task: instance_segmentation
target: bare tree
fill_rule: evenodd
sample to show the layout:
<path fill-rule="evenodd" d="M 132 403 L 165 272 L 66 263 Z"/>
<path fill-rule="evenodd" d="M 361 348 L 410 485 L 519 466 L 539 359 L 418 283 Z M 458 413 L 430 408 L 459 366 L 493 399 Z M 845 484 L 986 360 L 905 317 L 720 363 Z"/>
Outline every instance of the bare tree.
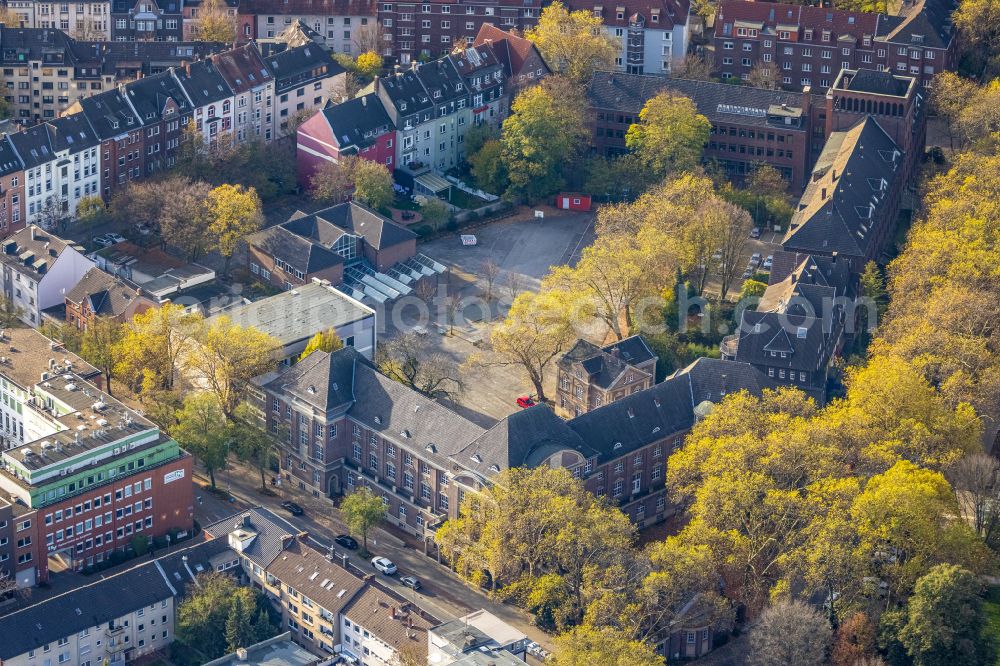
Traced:
<path fill-rule="evenodd" d="M 758 63 L 750 72 L 746 81 L 747 85 L 758 88 L 772 90 L 776 89 L 778 81 L 777 71 L 773 64 L 767 63 Z"/>
<path fill-rule="evenodd" d="M 1000 474 L 1000 462 L 994 457 L 984 453 L 976 453 L 958 460 L 948 471 L 947 476 L 955 488 L 957 497 L 964 517 L 972 522 L 973 526 L 987 544 L 993 545 L 1000 520 L 1000 485 L 998 485 L 998 474 Z"/>
<path fill-rule="evenodd" d="M 824 663 L 826 651 L 831 639 L 831 628 L 828 621 L 820 612 L 803 602 L 794 599 L 779 602 L 763 611 L 758 624 L 749 632 L 750 656 L 748 663 L 754 666 L 811 666 Z"/>
<path fill-rule="evenodd" d="M 347 71 L 338 77 L 331 91 L 330 97 L 333 103 L 340 103 L 355 98 L 363 85 L 355 72 Z"/>
<path fill-rule="evenodd" d="M 15 578 L 11 577 L 8 572 L 5 571 L 0 574 L 0 599 L 3 599 L 13 594 L 17 589 L 17 583 Z"/>
<path fill-rule="evenodd" d="M 376 22 L 369 22 L 369 24 L 361 27 L 354 32 L 354 43 L 357 48 L 359 53 L 372 52 L 381 54 L 384 47 L 385 41 L 384 37 L 385 33 L 380 23 Z"/>
<path fill-rule="evenodd" d="M 718 248 L 721 252 L 718 262 L 721 287 L 720 297 L 724 299 L 739 270 L 743 251 L 747 243 L 752 226 L 752 219 L 748 212 L 741 208 L 729 203 L 719 202 L 720 224 L 716 225 L 718 242 Z"/>
<path fill-rule="evenodd" d="M 435 292 L 435 285 L 430 280 L 422 279 L 417 284 L 415 290 L 416 296 L 425 302 L 430 303 L 434 296 Z"/>
<path fill-rule="evenodd" d="M 456 322 L 461 315 L 461 305 L 462 297 L 460 293 L 456 291 L 450 294 L 447 298 L 445 303 L 449 325 L 449 335 L 454 335 L 454 327 Z"/>
<path fill-rule="evenodd" d="M 452 366 L 444 355 L 429 351 L 429 345 L 424 337 L 414 332 L 408 332 L 390 339 L 379 346 L 377 351 L 376 360 L 380 370 L 389 377 L 427 396 L 435 399 L 453 397 L 462 390 L 463 386 L 456 369 Z"/>
<path fill-rule="evenodd" d="M 481 269 L 483 276 L 486 281 L 486 298 L 489 303 L 493 298 L 493 291 L 496 280 L 500 272 L 500 266 L 492 259 L 487 259 L 483 264 Z"/>
<path fill-rule="evenodd" d="M 510 297 L 512 302 L 524 288 L 524 279 L 520 274 L 513 272 L 508 272 L 504 281 L 506 287 Z"/>
<path fill-rule="evenodd" d="M 674 67 L 671 72 L 671 77 L 692 80 L 708 81 L 711 80 L 711 65 L 702 57 L 695 54 L 687 54 L 681 63 Z"/>

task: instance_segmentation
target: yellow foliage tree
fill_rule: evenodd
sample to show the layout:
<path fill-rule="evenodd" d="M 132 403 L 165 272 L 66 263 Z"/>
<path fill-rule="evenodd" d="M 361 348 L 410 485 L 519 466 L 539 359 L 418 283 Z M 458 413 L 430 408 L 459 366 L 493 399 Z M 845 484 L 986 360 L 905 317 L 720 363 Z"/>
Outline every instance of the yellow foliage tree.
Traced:
<path fill-rule="evenodd" d="M 358 74 L 368 79 L 372 78 L 380 72 L 383 66 L 383 58 L 377 53 L 373 51 L 366 51 L 358 56 L 355 64 L 355 68 Z"/>
<path fill-rule="evenodd" d="M 595 70 L 613 70 L 622 47 L 620 41 L 607 33 L 599 17 L 589 10 L 570 11 L 558 0 L 543 9 L 537 25 L 526 33 L 526 37 L 535 44 L 545 61 L 552 69 L 579 84 L 587 84 Z"/>
<path fill-rule="evenodd" d="M 344 345 L 341 339 L 335 330 L 332 328 L 325 331 L 317 332 L 313 337 L 309 339 L 305 348 L 299 357 L 299 361 L 303 360 L 315 351 L 332 352 L 341 349 Z"/>
<path fill-rule="evenodd" d="M 654 176 L 662 177 L 672 172 L 692 170 L 698 165 L 711 131 L 711 124 L 706 117 L 700 114 L 691 99 L 666 90 L 649 100 L 640 112 L 638 122 L 630 126 L 626 134 L 626 146 L 635 152 L 651 171 Z"/>
<path fill-rule="evenodd" d="M 203 41 L 210 41 L 227 43 L 231 44 L 235 41 L 236 33 L 236 15 L 230 13 L 224 0 L 204 0 L 198 9 L 197 26 L 198 38 Z"/>
<path fill-rule="evenodd" d="M 218 250 L 225 259 L 227 273 L 230 260 L 239 245 L 247 235 L 260 229 L 263 222 L 260 198 L 254 189 L 236 185 L 223 184 L 209 192 L 207 204 L 209 221 L 209 232 L 216 241 Z"/>

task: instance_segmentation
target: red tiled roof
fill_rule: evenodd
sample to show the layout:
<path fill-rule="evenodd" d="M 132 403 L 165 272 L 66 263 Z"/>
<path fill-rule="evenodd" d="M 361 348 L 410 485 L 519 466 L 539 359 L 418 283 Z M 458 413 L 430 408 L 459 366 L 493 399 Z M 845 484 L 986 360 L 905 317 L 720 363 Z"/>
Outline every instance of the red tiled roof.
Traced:
<path fill-rule="evenodd" d="M 722 0 L 718 7 L 715 24 L 715 37 L 733 36 L 733 31 L 728 35 L 724 33 L 724 25 L 732 26 L 735 21 L 745 21 L 759 23 L 772 28 L 777 25 L 791 25 L 802 29 L 809 28 L 814 29 L 813 40 L 809 43 L 824 44 L 834 44 L 838 36 L 851 35 L 859 38 L 864 35 L 875 36 L 880 15 L 876 14 L 827 8 L 740 0 Z M 822 30 L 830 30 L 832 34 L 831 42 L 822 42 Z M 804 41 L 800 34 L 798 42 Z"/>
<path fill-rule="evenodd" d="M 533 43 L 529 40 L 509 32 L 505 32 L 492 24 L 487 23 L 482 25 L 473 43 L 476 47 L 491 43 L 499 59 L 505 62 L 509 76 L 515 76 L 520 73 L 526 62 L 535 48 Z"/>

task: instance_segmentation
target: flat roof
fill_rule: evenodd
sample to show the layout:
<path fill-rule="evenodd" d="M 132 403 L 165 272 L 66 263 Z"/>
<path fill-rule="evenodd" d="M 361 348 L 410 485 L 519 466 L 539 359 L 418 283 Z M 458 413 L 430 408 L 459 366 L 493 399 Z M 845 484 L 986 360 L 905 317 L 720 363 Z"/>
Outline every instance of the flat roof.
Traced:
<path fill-rule="evenodd" d="M 320 662 L 320 658 L 312 654 L 292 641 L 288 631 L 275 637 L 245 649 L 245 658 L 243 651 L 237 652 L 207 663 L 203 666 L 226 666 L 230 664 L 236 664 L 250 666 L 311 666 Z"/>
<path fill-rule="evenodd" d="M 67 349 L 56 341 L 51 340 L 32 328 L 9 328 L 0 330 L 0 375 L 25 389 L 29 389 L 40 381 L 42 372 L 56 374 L 67 370 L 83 378 L 91 378 L 101 374 L 98 369 Z"/>
<path fill-rule="evenodd" d="M 251 326 L 274 337 L 285 347 L 310 337 L 318 332 L 347 325 L 374 316 L 374 310 L 347 296 L 328 285 L 314 282 L 279 294 L 250 303 L 229 308 L 209 318 L 206 323 L 211 324 L 222 316 L 229 317 L 233 323 L 243 327 Z"/>

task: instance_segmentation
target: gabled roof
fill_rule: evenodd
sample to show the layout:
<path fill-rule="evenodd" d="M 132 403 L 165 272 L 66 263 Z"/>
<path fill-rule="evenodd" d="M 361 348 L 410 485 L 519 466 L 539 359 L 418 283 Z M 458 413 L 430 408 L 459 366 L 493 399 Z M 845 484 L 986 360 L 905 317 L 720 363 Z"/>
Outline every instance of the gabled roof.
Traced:
<path fill-rule="evenodd" d="M 593 454 L 586 445 L 583 439 L 546 405 L 541 404 L 510 414 L 451 457 L 456 464 L 487 477 L 509 468 L 524 466 L 535 466 L 558 451 L 567 449 L 582 452 L 586 458 Z"/>
<path fill-rule="evenodd" d="M 142 123 L 137 115 L 128 102 L 123 93 L 123 89 L 114 89 L 89 97 L 85 97 L 79 100 L 82 112 L 88 119 L 97 136 L 103 140 L 114 138 L 123 134 L 131 129 L 140 127 Z"/>
<path fill-rule="evenodd" d="M 805 6 L 788 4 L 749 2 L 742 0 L 722 0 L 718 6 L 715 23 L 715 37 L 734 37 L 733 25 L 738 22 L 746 22 L 771 35 L 775 34 L 775 27 L 791 28 L 793 32 L 808 28 L 813 30 L 813 40 L 806 40 L 804 34 L 799 34 L 797 41 L 806 44 L 823 44 L 821 31 L 828 30 L 835 39 L 847 34 L 859 41 L 863 35 L 876 36 L 880 19 L 879 14 L 817 6 Z"/>
<path fill-rule="evenodd" d="M 879 24 L 879 40 L 901 45 L 911 45 L 920 48 L 927 47 L 941 49 L 948 49 L 954 37 L 952 14 L 957 3 L 952 0 L 920 0 L 902 16 L 884 16 Z"/>
<path fill-rule="evenodd" d="M 744 390 L 758 397 L 765 390 L 774 390 L 782 385 L 748 363 L 703 357 L 696 360 L 686 367 L 675 372 L 672 378 L 686 377 L 689 383 L 692 406 L 696 407 L 706 401 L 718 403 L 728 395 Z"/>
<path fill-rule="evenodd" d="M 429 96 L 432 104 L 438 105 L 468 94 L 461 75 L 456 68 L 455 63 L 448 57 L 424 63 L 417 63 L 415 73 Z"/>
<path fill-rule="evenodd" d="M 612 3 L 602 3 L 589 0 L 567 0 L 567 9 L 574 11 L 582 10 L 593 13 L 595 6 L 603 5 L 602 23 L 609 26 L 627 27 L 630 20 L 643 19 L 647 28 L 670 30 L 676 25 L 686 25 L 690 4 L 688 0 L 618 0 Z M 655 14 L 659 16 L 655 23 L 650 19 Z"/>
<path fill-rule="evenodd" d="M 39 281 L 52 267 L 65 250 L 70 246 L 69 242 L 58 237 L 33 224 L 31 224 L 0 241 L 0 261 L 16 271 L 30 276 Z M 82 261 L 90 263 L 88 259 L 80 257 Z"/>
<path fill-rule="evenodd" d="M 216 55 L 210 57 L 219 74 L 223 77 L 234 94 L 238 94 L 252 90 L 270 82 L 273 78 L 270 72 L 266 67 L 254 43 L 250 43 Z"/>
<path fill-rule="evenodd" d="M 94 267 L 87 271 L 78 283 L 65 294 L 65 298 L 74 304 L 81 304 L 84 300 L 88 301 L 89 309 L 97 315 L 102 316 L 117 317 L 122 315 L 134 304 L 137 298 L 145 298 L 143 291 L 135 284 L 123 278 L 112 275 L 98 268 Z M 154 303 L 150 298 L 150 304 Z"/>
<path fill-rule="evenodd" d="M 365 586 L 365 582 L 341 566 L 335 564 L 315 550 L 296 541 L 278 555 L 267 568 L 267 572 L 277 578 L 281 583 L 294 589 L 301 595 L 306 596 L 320 607 L 335 615 L 342 611 Z"/>
<path fill-rule="evenodd" d="M 292 524 L 263 507 L 255 507 L 211 524 L 204 527 L 205 532 L 220 541 L 227 542 L 230 533 L 238 529 L 253 533 L 254 538 L 241 553 L 249 558 L 255 564 L 266 569 L 302 532 Z"/>
<path fill-rule="evenodd" d="M 0 139 L 0 176 L 4 176 L 24 170 L 24 165 L 9 138 L 5 136 Z"/>
<path fill-rule="evenodd" d="M 54 152 L 51 144 L 50 137 L 45 125 L 42 124 L 8 135 L 10 140 L 24 164 L 24 169 L 31 169 L 54 159 Z"/>
<path fill-rule="evenodd" d="M 322 112 L 330 129 L 333 140 L 341 151 L 351 147 L 364 148 L 374 144 L 380 135 L 391 128 L 391 122 L 379 97 L 372 92 L 338 104 L 327 106 Z"/>
<path fill-rule="evenodd" d="M 125 92 L 130 102 L 143 122 L 160 119 L 168 101 L 173 100 L 178 106 L 180 113 L 184 113 L 192 110 L 191 102 L 176 78 L 168 71 L 139 79 L 126 85 Z"/>
<path fill-rule="evenodd" d="M 848 257 L 868 257 L 873 250 L 871 243 L 877 233 L 871 226 L 880 222 L 886 195 L 899 175 L 902 155 L 897 146 L 870 115 L 847 131 L 831 133 L 813 169 L 812 175 L 782 243 L 784 250 L 828 255 L 835 252 Z"/>
<path fill-rule="evenodd" d="M 146 608 L 170 598 L 183 596 L 197 573 L 213 570 L 212 559 L 229 550 L 226 539 L 212 539 L 150 561 L 145 561 L 127 570 L 93 581 L 4 616 L 0 618 L 0 659 L 9 660 L 89 628 L 107 623 L 142 608 Z"/>
<path fill-rule="evenodd" d="M 504 31 L 490 23 L 483 23 L 472 45 L 490 44 L 504 68 L 506 78 L 515 78 L 524 72 L 526 65 L 534 69 L 534 63 L 538 63 L 544 70 L 542 75 L 549 74 L 549 69 L 537 49 L 531 41 L 509 32 Z"/>
<path fill-rule="evenodd" d="M 51 146 L 54 151 L 61 152 L 65 151 L 71 154 L 99 145 L 100 140 L 84 114 L 71 114 L 47 121 L 45 125 L 49 133 Z"/>
<path fill-rule="evenodd" d="M 339 255 L 323 245 L 315 242 L 287 228 L 283 225 L 265 228 L 248 236 L 246 240 L 251 245 L 278 258 L 307 275 L 342 263 L 344 259 Z"/>
<path fill-rule="evenodd" d="M 558 365 L 568 372 L 572 372 L 577 364 L 586 372 L 590 381 L 602 388 L 609 388 L 630 368 L 656 358 L 642 337 L 637 335 L 602 347 L 597 346 L 583 339 L 579 339 L 570 350 L 559 359 Z"/>
<path fill-rule="evenodd" d="M 735 361 L 800 371 L 815 372 L 829 357 L 830 351 L 823 318 L 771 312 L 747 311 L 743 312 Z"/>
<path fill-rule="evenodd" d="M 199 107 L 226 99 L 232 96 L 233 92 L 228 83 L 211 60 L 202 60 L 173 70 L 177 79 L 187 95 L 192 101 L 195 107 Z"/>
<path fill-rule="evenodd" d="M 300 46 L 289 47 L 279 52 L 268 55 L 264 61 L 276 82 L 276 89 L 282 90 L 298 82 L 300 78 L 305 78 L 314 73 L 323 78 L 335 76 L 346 71 L 340 64 L 333 60 L 328 52 L 318 44 L 305 44 Z M 295 81 L 289 82 L 290 78 Z"/>
<path fill-rule="evenodd" d="M 350 233 L 363 237 L 368 245 L 378 250 L 384 249 L 417 238 L 415 233 L 367 207 L 354 201 L 350 201 L 320 210 L 313 214 L 317 222 L 326 222 Z M 289 223 L 297 225 L 305 224 L 308 217 Z"/>
<path fill-rule="evenodd" d="M 384 90 L 397 112 L 403 115 L 409 115 L 432 108 L 434 105 L 422 83 L 413 70 L 406 71 L 381 78 L 376 78 L 375 82 L 376 90 Z"/>
<path fill-rule="evenodd" d="M 428 630 L 439 621 L 426 619 L 413 605 L 407 604 L 404 599 L 389 591 L 373 585 L 368 585 L 351 602 L 343 611 L 343 615 L 361 626 L 380 640 L 396 653 L 404 651 L 414 653 L 418 663 L 425 663 L 427 659 L 428 645 Z"/>

